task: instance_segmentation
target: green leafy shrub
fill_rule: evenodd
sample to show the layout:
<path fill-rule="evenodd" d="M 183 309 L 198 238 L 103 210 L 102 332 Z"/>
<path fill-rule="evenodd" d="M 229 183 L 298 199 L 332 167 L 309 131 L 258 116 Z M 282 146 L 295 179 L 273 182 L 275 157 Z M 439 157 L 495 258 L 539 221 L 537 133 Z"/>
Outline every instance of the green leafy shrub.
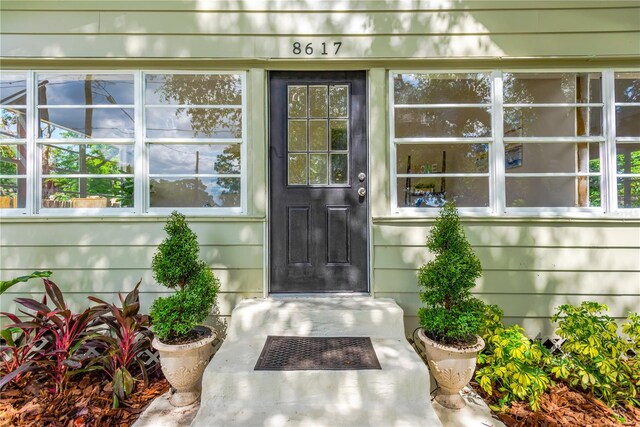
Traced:
<path fill-rule="evenodd" d="M 638 342 L 639 321 L 637 315 L 631 314 L 625 329 L 632 339 L 630 341 L 618 335 L 618 326 L 615 320 L 605 313 L 609 309 L 606 305 L 594 302 L 583 302 L 579 307 L 567 304 L 559 307 L 551 319 L 558 324 L 557 334 L 565 340 L 562 345 L 563 356 L 553 359 L 550 372 L 554 377 L 567 381 L 570 387 L 589 392 L 611 406 L 624 402 L 638 406 L 637 391 L 640 386 L 640 374 L 638 370 L 638 356 L 633 357 L 628 354 Z"/>
<path fill-rule="evenodd" d="M 159 246 L 152 260 L 152 267 L 154 274 L 154 278 L 159 284 L 171 288 L 184 288 L 189 278 L 193 276 L 203 268 L 198 258 L 199 252 L 199 246 L 196 235 L 188 226 L 185 216 L 174 211 L 171 215 L 164 228 L 168 236 Z"/>
<path fill-rule="evenodd" d="M 430 338 L 445 344 L 471 344 L 476 342 L 476 335 L 481 327 L 484 310 L 484 304 L 479 300 L 471 296 L 470 289 L 475 286 L 475 280 L 482 275 L 481 265 L 464 234 L 455 205 L 449 202 L 443 206 L 427 240 L 427 248 L 435 255 L 435 259 L 422 266 L 419 272 L 420 297 L 424 305 L 418 312 L 421 325 Z"/>
<path fill-rule="evenodd" d="M 490 395 L 498 397 L 499 406 L 490 405 L 493 410 L 497 411 L 514 400 L 527 400 L 533 410 L 539 410 L 540 398 L 550 384 L 550 380 L 545 371 L 545 366 L 550 362 L 551 356 L 548 350 L 538 341 L 531 342 L 524 333 L 524 329 L 517 325 L 505 327 L 501 320 L 503 312 L 496 305 L 486 306 L 485 322 L 481 329 L 483 338 L 487 344 L 484 351 L 478 355 L 478 363 L 481 367 L 476 372 L 475 377 L 482 389 Z"/>
<path fill-rule="evenodd" d="M 219 282 L 206 264 L 198 259 L 199 248 L 196 234 L 189 228 L 183 215 L 173 211 L 165 227 L 168 236 L 159 246 L 153 259 L 152 266 L 156 280 L 160 283 L 170 288 L 177 288 L 176 293 L 168 297 L 161 297 L 155 300 L 151 308 L 152 328 L 157 337 L 162 341 L 173 340 L 186 335 L 196 326 L 206 319 L 214 305 L 219 287 Z"/>

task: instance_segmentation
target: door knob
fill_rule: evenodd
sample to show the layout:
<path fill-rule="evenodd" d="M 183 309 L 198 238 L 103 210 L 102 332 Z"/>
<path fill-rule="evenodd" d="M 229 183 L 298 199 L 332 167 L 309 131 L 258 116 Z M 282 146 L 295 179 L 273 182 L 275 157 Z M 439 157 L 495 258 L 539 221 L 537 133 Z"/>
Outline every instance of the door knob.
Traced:
<path fill-rule="evenodd" d="M 360 187 L 362 188 L 359 188 L 357 192 L 360 197 L 364 197 L 366 194 L 366 189 L 364 187 Z"/>

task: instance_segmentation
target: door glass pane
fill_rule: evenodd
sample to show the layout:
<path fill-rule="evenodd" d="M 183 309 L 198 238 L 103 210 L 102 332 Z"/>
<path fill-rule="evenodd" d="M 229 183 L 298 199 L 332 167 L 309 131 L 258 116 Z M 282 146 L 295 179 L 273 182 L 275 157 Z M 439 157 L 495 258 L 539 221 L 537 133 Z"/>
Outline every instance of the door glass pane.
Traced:
<path fill-rule="evenodd" d="M 288 86 L 288 117 L 295 118 L 303 118 L 307 117 L 307 86 Z"/>
<path fill-rule="evenodd" d="M 348 117 L 348 86 L 344 85 L 331 85 L 329 91 L 330 99 L 329 112 L 330 117 Z"/>
<path fill-rule="evenodd" d="M 348 124 L 347 120 L 330 120 L 331 150 L 348 150 Z"/>
<path fill-rule="evenodd" d="M 323 118 L 327 117 L 327 107 L 328 101 L 327 88 L 326 84 L 321 86 L 309 86 L 309 117 L 316 117 Z"/>
<path fill-rule="evenodd" d="M 310 184 L 319 185 L 325 185 L 328 183 L 327 178 L 327 154 L 310 154 L 310 158 L 309 173 Z"/>
<path fill-rule="evenodd" d="M 310 151 L 323 151 L 327 150 L 327 120 L 309 120 L 309 135 Z"/>
<path fill-rule="evenodd" d="M 307 185 L 307 154 L 289 154 L 288 159 L 288 185 Z"/>
<path fill-rule="evenodd" d="M 331 154 L 331 184 L 348 184 L 348 154 Z"/>
<path fill-rule="evenodd" d="M 307 124 L 306 120 L 288 120 L 288 151 L 305 151 L 307 148 Z"/>

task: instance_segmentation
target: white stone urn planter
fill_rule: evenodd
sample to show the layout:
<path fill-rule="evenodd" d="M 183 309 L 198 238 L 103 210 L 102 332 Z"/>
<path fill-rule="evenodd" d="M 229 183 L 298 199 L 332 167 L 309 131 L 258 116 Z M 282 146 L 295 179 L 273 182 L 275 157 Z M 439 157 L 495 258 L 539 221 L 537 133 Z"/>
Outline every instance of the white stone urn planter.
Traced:
<path fill-rule="evenodd" d="M 443 406 L 450 409 L 462 409 L 466 404 L 459 392 L 469 383 L 475 370 L 477 353 L 483 349 L 485 344 L 482 338 L 478 336 L 476 344 L 463 349 L 437 343 L 426 336 L 423 329 L 419 329 L 417 334 L 424 347 L 424 351 L 430 371 L 439 386 L 435 400 Z"/>
<path fill-rule="evenodd" d="M 175 345 L 162 343 L 155 337 L 152 346 L 160 352 L 160 361 L 163 374 L 176 391 L 170 398 L 170 403 L 177 407 L 187 406 L 197 401 L 200 396 L 203 373 L 213 353 L 213 342 L 217 335 L 209 326 L 199 326 L 195 328 L 210 331 L 210 335 L 192 343 Z"/>

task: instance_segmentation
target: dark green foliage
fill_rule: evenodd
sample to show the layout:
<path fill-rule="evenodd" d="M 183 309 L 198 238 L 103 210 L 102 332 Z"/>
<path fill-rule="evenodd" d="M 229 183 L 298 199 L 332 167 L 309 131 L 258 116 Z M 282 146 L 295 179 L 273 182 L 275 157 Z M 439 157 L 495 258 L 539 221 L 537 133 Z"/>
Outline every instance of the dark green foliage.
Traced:
<path fill-rule="evenodd" d="M 448 203 L 442 208 L 427 240 L 427 248 L 435 255 L 435 259 L 422 266 L 419 273 L 420 296 L 425 306 L 418 313 L 422 327 L 432 339 L 447 344 L 475 344 L 477 334 L 482 324 L 484 305 L 481 301 L 471 296 L 470 289 L 475 286 L 475 280 L 481 276 L 482 269 L 479 261 L 466 238 L 454 204 Z"/>
<path fill-rule="evenodd" d="M 178 288 L 175 294 L 168 297 L 161 297 L 155 300 L 151 308 L 151 316 L 155 335 L 162 341 L 172 340 L 188 334 L 196 326 L 204 321 L 209 314 L 215 302 L 219 286 L 219 282 L 207 265 L 198 259 L 199 248 L 196 235 L 188 226 L 183 215 L 173 211 L 165 227 L 168 237 L 160 245 L 154 257 L 152 265 L 156 279 L 160 283 L 171 288 Z"/>
<path fill-rule="evenodd" d="M 214 303 L 219 286 L 219 282 L 208 268 L 203 263 L 203 269 L 190 280 L 185 288 L 179 290 L 173 295 L 156 299 L 151 309 L 151 316 L 153 320 L 153 329 L 157 337 L 163 340 L 170 339 L 187 334 L 196 326 L 206 319 Z"/>
<path fill-rule="evenodd" d="M 152 268 L 154 272 L 154 278 L 160 284 L 170 288 L 184 288 L 189 278 L 197 273 L 201 268 L 198 258 L 199 251 L 199 247 L 196 234 L 189 228 L 184 215 L 174 211 L 171 215 L 164 228 L 168 236 L 159 246 L 152 260 Z"/>

